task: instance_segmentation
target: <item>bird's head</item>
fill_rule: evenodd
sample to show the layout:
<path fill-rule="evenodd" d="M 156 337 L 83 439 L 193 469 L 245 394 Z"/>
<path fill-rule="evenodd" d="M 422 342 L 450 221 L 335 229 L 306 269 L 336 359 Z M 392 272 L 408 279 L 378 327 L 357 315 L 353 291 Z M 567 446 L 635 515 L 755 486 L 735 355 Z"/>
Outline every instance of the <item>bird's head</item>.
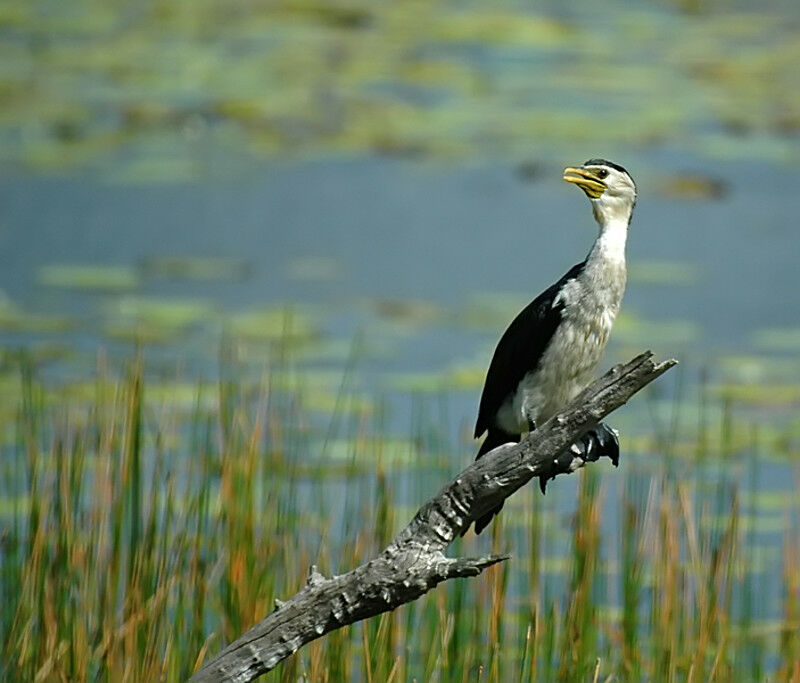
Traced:
<path fill-rule="evenodd" d="M 578 168 L 569 167 L 564 170 L 563 179 L 580 187 L 591 201 L 595 217 L 603 226 L 611 221 L 622 220 L 629 222 L 636 201 L 637 193 L 635 184 L 629 173 L 621 166 L 603 159 L 590 159 Z"/>

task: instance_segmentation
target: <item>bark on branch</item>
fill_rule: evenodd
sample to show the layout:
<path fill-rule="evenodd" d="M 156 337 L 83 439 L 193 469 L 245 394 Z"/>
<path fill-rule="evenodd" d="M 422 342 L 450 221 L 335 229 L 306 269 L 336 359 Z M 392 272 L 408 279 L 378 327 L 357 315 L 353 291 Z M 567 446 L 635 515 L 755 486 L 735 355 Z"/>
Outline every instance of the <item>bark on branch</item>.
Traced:
<path fill-rule="evenodd" d="M 189 679 L 197 683 L 215 681 L 249 681 L 273 668 L 305 644 L 335 629 L 392 610 L 419 597 L 441 582 L 452 578 L 476 576 L 486 568 L 508 558 L 502 554 L 475 558 L 449 558 L 443 553 L 449 544 L 477 518 L 495 507 L 534 477 L 566 473 L 583 463 L 557 457 L 606 415 L 625 403 L 635 393 L 677 363 L 674 359 L 655 364 L 649 351 L 624 364 L 617 365 L 590 386 L 569 405 L 519 443 L 499 447 L 473 463 L 420 508 L 412 520 L 377 557 L 343 575 L 325 578 L 312 565 L 305 588 L 285 602 L 278 603 L 274 611 L 205 664 Z"/>

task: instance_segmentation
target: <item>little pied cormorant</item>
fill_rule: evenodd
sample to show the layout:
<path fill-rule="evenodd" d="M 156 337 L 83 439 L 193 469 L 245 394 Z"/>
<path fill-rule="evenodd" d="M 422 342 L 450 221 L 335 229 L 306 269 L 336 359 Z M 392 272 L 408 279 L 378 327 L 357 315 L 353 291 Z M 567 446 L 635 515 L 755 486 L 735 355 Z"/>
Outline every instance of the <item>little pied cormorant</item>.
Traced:
<path fill-rule="evenodd" d="M 626 284 L 625 246 L 627 234 L 637 196 L 635 182 L 623 167 L 603 159 L 591 159 L 578 168 L 565 168 L 563 179 L 580 187 L 590 200 L 595 219 L 599 225 L 599 234 L 586 259 L 573 267 L 557 282 L 542 293 L 518 314 L 500 339 L 489 367 L 481 398 L 475 433 L 476 438 L 487 432 L 476 458 L 505 443 L 518 442 L 523 434 L 547 420 L 570 401 L 591 382 L 608 340 L 614 320 L 619 310 Z M 617 465 L 619 449 L 616 433 L 601 422 L 570 449 L 581 461 L 594 460 L 605 454 Z M 475 521 L 475 532 L 480 533 L 500 510 L 502 505 Z M 544 493 L 547 480 L 541 477 L 540 484 Z"/>

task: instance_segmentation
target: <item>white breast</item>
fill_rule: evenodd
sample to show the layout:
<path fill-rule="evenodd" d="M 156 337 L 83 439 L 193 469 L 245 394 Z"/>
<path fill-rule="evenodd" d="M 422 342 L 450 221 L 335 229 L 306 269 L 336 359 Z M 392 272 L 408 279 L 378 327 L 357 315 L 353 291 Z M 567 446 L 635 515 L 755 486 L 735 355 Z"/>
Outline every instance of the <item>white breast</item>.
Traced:
<path fill-rule="evenodd" d="M 609 339 L 614 320 L 619 310 L 625 286 L 625 263 L 589 262 L 583 272 L 575 280 L 568 282 L 553 305 L 563 304 L 562 321 L 541 358 L 536 370 L 527 374 L 520 383 L 516 391 L 502 406 L 497 417 L 498 425 L 510 433 L 527 432 L 529 420 L 541 424 L 571 400 L 591 382 Z"/>

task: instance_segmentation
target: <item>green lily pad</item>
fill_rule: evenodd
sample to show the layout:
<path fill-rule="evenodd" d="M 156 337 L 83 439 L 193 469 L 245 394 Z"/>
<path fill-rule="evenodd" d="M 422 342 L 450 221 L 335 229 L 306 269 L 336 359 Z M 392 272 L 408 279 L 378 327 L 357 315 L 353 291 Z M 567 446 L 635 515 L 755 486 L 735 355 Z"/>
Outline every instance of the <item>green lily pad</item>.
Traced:
<path fill-rule="evenodd" d="M 317 334 L 317 328 L 309 314 L 301 311 L 287 308 L 273 308 L 240 313 L 231 316 L 228 322 L 230 334 L 235 337 L 242 337 L 247 339 L 267 341 L 272 340 L 283 340 L 295 343 L 314 338 Z"/>
<path fill-rule="evenodd" d="M 686 263 L 662 261 L 647 261 L 640 260 L 630 264 L 628 268 L 628 277 L 631 282 L 642 284 L 680 286 L 695 286 L 699 280 L 699 272 L 696 266 Z"/>
<path fill-rule="evenodd" d="M 412 328 L 432 323 L 443 318 L 443 311 L 437 304 L 428 301 L 405 299 L 378 299 L 369 303 L 372 310 L 381 318 L 407 328 Z"/>
<path fill-rule="evenodd" d="M 695 322 L 684 320 L 655 320 L 642 318 L 630 312 L 623 312 L 618 317 L 615 323 L 613 337 L 617 342 L 629 345 L 644 347 L 652 346 L 654 340 L 658 340 L 658 346 L 663 347 L 669 345 L 682 345 L 689 344 L 695 341 L 699 335 L 699 327 Z"/>
<path fill-rule="evenodd" d="M 125 322 L 139 322 L 154 328 L 163 328 L 168 330 L 183 329 L 191 325 L 206 322 L 214 317 L 214 307 L 209 301 L 190 299 L 163 299 L 136 297 L 124 297 L 105 307 L 110 319 Z"/>
<path fill-rule="evenodd" d="M 455 317 L 455 322 L 465 328 L 491 331 L 496 333 L 498 329 L 504 329 L 514 317 L 530 300 L 530 295 L 508 292 L 498 292 L 496 293 L 484 293 L 471 296 L 464 308 Z"/>
<path fill-rule="evenodd" d="M 184 334 L 193 326 L 205 325 L 216 319 L 213 305 L 208 301 L 185 299 L 160 299 L 136 297 L 124 297 L 106 306 L 106 322 L 102 331 L 110 338 L 147 344 L 154 343 L 165 344 L 176 341 L 178 337 Z"/>
<path fill-rule="evenodd" d="M 745 355 L 735 354 L 737 355 L 724 355 L 717 358 L 717 362 L 725 378 L 730 381 L 754 383 L 793 380 L 800 380 L 800 357 L 792 358 L 769 356 Z"/>
<path fill-rule="evenodd" d="M 658 191 L 665 196 L 686 199 L 722 199 L 727 195 L 729 190 L 728 185 L 724 180 L 694 173 L 682 173 L 663 178 L 656 184 Z"/>
<path fill-rule="evenodd" d="M 151 256 L 141 260 L 141 270 L 146 277 L 159 277 L 174 280 L 215 281 L 243 281 L 250 277 L 252 270 L 252 263 L 242 259 L 214 257 Z"/>
<path fill-rule="evenodd" d="M 768 328 L 756 331 L 753 336 L 753 343 L 760 348 L 775 351 L 791 351 L 800 353 L 800 327 L 786 327 L 784 328 Z"/>
<path fill-rule="evenodd" d="M 765 383 L 755 384 L 749 382 L 745 383 L 725 383 L 714 390 L 720 397 L 737 402 L 765 406 L 773 406 L 790 405 L 800 402 L 800 383 Z"/>
<path fill-rule="evenodd" d="M 0 330 L 12 332 L 62 332 L 68 330 L 74 324 L 69 319 L 57 316 L 49 316 L 41 314 L 30 313 L 20 310 L 8 297 L 5 293 L 0 290 Z"/>
<path fill-rule="evenodd" d="M 133 290 L 139 286 L 139 279 L 138 274 L 134 268 L 127 266 L 71 265 L 51 265 L 40 267 L 37 272 L 37 281 L 44 286 L 65 289 L 70 289 L 103 292 L 116 292 Z"/>

